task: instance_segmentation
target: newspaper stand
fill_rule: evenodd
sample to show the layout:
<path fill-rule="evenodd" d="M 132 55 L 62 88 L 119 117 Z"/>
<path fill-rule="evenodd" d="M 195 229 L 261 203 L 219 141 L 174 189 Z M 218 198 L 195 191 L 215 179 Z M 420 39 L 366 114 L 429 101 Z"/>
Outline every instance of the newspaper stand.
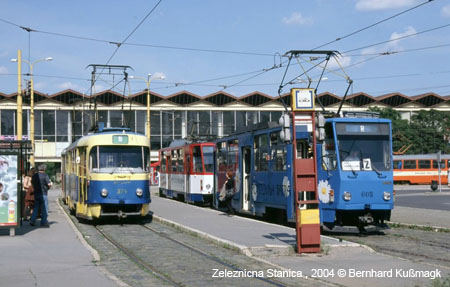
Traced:
<path fill-rule="evenodd" d="M 23 197 L 22 190 L 22 174 L 24 174 L 27 168 L 28 161 L 27 160 L 28 156 L 31 151 L 31 141 L 15 140 L 0 140 L 0 228 L 9 228 L 10 232 L 10 236 L 15 236 L 15 228 L 20 227 L 21 226 L 22 210 L 22 201 Z"/>
<path fill-rule="evenodd" d="M 316 139 L 315 134 L 314 89 L 292 89 L 291 92 L 293 137 L 294 151 L 294 186 L 295 196 L 296 218 L 297 253 L 320 253 L 320 222 L 317 191 L 317 182 Z"/>

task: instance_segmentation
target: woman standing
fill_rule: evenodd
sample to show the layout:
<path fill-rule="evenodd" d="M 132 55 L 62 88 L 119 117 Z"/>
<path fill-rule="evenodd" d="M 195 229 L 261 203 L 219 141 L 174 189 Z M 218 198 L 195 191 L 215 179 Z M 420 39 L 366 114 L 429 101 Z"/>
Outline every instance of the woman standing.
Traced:
<path fill-rule="evenodd" d="M 25 206 L 24 221 L 28 221 L 31 215 L 31 213 L 34 207 L 34 189 L 31 180 L 35 172 L 35 168 L 32 168 L 25 177 L 23 185 L 26 192 L 25 197 Z"/>
<path fill-rule="evenodd" d="M 235 193 L 234 189 L 235 185 L 235 184 L 232 171 L 228 171 L 226 174 L 227 180 L 225 183 L 226 196 L 225 198 L 227 205 L 227 212 L 229 215 L 233 215 L 234 214 L 234 210 L 232 206 L 232 200 Z"/>

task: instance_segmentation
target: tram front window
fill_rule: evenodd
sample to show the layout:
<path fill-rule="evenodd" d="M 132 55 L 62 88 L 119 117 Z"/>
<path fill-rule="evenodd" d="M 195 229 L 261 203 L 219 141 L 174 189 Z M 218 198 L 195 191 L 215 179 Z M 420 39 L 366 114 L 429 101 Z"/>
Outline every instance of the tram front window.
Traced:
<path fill-rule="evenodd" d="M 378 123 L 336 123 L 336 131 L 338 143 L 339 154 L 342 170 L 350 170 L 354 171 L 358 170 L 369 171 L 373 170 L 377 172 L 380 171 L 387 171 L 391 169 L 391 151 L 389 125 Z"/>
<path fill-rule="evenodd" d="M 145 172 L 149 161 L 149 151 L 148 147 L 134 146 L 98 146 L 92 148 L 90 153 L 91 165 L 91 171 L 99 173 L 140 173 Z"/>
<path fill-rule="evenodd" d="M 214 148 L 211 146 L 203 146 L 203 156 L 204 162 L 205 172 L 209 172 L 207 173 L 213 172 L 214 164 L 213 158 L 213 154 Z"/>

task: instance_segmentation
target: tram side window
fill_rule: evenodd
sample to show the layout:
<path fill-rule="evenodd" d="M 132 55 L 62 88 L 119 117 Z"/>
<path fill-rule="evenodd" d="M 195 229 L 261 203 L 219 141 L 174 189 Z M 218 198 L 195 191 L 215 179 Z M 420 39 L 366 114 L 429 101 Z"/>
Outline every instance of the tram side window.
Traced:
<path fill-rule="evenodd" d="M 419 169 L 430 169 L 431 167 L 430 160 L 419 160 L 418 163 Z"/>
<path fill-rule="evenodd" d="M 165 155 L 161 153 L 160 158 L 161 158 L 161 162 L 160 164 L 161 168 L 161 172 L 166 172 L 166 160 L 164 156 Z"/>
<path fill-rule="evenodd" d="M 239 144 L 238 140 L 234 140 L 229 142 L 228 143 L 228 151 L 227 166 L 227 170 L 229 170 L 236 171 L 238 168 L 238 160 Z"/>
<path fill-rule="evenodd" d="M 178 154 L 177 171 L 179 172 L 183 172 L 184 170 L 184 151 L 181 149 L 177 151 L 178 153 Z"/>
<path fill-rule="evenodd" d="M 404 163 L 404 169 L 415 169 L 417 168 L 416 161 L 417 160 L 405 160 Z"/>
<path fill-rule="evenodd" d="M 433 169 L 438 169 L 438 165 L 436 160 L 433 160 Z M 445 169 L 445 161 L 441 161 L 440 163 L 440 167 L 441 169 Z"/>
<path fill-rule="evenodd" d="M 280 132 L 275 132 L 270 134 L 271 159 L 272 161 L 271 165 L 271 169 L 275 171 L 286 171 L 287 169 L 287 162 L 286 164 L 287 157 L 287 153 L 286 146 L 280 138 L 279 133 Z"/>
<path fill-rule="evenodd" d="M 402 161 L 400 160 L 394 160 L 394 169 L 402 169 Z"/>
<path fill-rule="evenodd" d="M 217 157 L 218 171 L 221 172 L 226 172 L 227 170 L 227 143 L 225 142 L 220 142 L 218 143 L 217 144 Z"/>
<path fill-rule="evenodd" d="M 91 148 L 89 160 L 90 164 L 90 170 L 93 172 L 98 172 L 98 146 L 95 146 Z"/>
<path fill-rule="evenodd" d="M 326 135 L 324 143 L 322 149 L 322 166 L 324 170 L 336 170 L 337 168 L 337 164 L 336 147 L 334 139 L 334 134 L 333 130 L 332 125 L 331 123 L 326 123 L 325 128 L 325 135 Z"/>
<path fill-rule="evenodd" d="M 172 172 L 177 172 L 177 154 L 176 150 L 172 150 L 171 155 Z"/>
<path fill-rule="evenodd" d="M 193 160 L 194 172 L 203 172 L 202 163 L 201 151 L 200 146 L 194 146 L 193 151 Z"/>
<path fill-rule="evenodd" d="M 273 147 L 272 150 L 272 156 L 273 162 L 272 164 L 273 170 L 278 171 L 285 171 L 287 170 L 287 166 L 286 162 L 287 158 L 287 154 L 286 147 L 279 146 L 277 147 Z"/>
<path fill-rule="evenodd" d="M 268 135 L 266 134 L 262 134 L 264 135 L 255 136 L 254 144 L 255 166 L 255 171 L 266 171 L 268 170 L 269 148 L 269 142 Z"/>

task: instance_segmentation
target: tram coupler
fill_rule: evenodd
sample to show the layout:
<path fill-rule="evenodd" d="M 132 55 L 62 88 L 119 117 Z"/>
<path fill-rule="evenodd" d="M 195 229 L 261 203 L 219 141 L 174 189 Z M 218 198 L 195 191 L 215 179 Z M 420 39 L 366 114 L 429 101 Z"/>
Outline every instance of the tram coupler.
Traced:
<path fill-rule="evenodd" d="M 359 216 L 358 218 L 359 224 L 366 225 L 370 225 L 374 223 L 373 217 L 370 215 L 362 215 L 364 216 Z"/>
<path fill-rule="evenodd" d="M 118 220 L 127 218 L 127 214 L 122 212 L 120 209 L 118 212 L 118 218 L 120 219 Z"/>

